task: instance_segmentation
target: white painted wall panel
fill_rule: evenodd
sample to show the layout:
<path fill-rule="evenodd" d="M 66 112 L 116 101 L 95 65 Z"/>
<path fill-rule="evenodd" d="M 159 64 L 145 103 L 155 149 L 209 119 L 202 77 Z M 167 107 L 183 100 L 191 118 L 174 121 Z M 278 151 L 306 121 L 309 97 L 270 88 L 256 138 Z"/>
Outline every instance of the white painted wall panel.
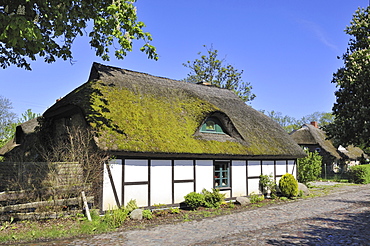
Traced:
<path fill-rule="evenodd" d="M 125 166 L 124 181 L 127 182 L 133 182 L 148 181 L 148 160 L 143 160 L 137 159 L 139 160 L 133 159 L 126 159 L 125 162 Z"/>
<path fill-rule="evenodd" d="M 266 160 L 262 161 L 262 171 L 263 175 L 272 175 L 273 177 L 274 173 L 274 161 L 268 160 L 269 161 Z"/>
<path fill-rule="evenodd" d="M 259 179 L 249 179 L 248 182 L 248 191 L 249 195 L 254 192 L 255 194 L 259 194 L 260 193 L 259 188 Z"/>
<path fill-rule="evenodd" d="M 191 160 L 175 160 L 174 163 L 174 179 L 177 180 L 181 180 L 194 179 L 193 170 L 193 161 Z"/>
<path fill-rule="evenodd" d="M 283 161 L 277 161 L 276 164 L 276 175 L 282 175 L 286 174 L 286 162 L 285 160 Z"/>
<path fill-rule="evenodd" d="M 248 176 L 260 176 L 261 174 L 261 170 L 260 161 L 248 161 Z"/>
<path fill-rule="evenodd" d="M 201 192 L 204 188 L 208 190 L 212 189 L 214 185 L 213 161 L 211 160 L 196 160 L 196 192 Z"/>
<path fill-rule="evenodd" d="M 117 206 L 112 186 L 112 184 L 109 177 L 107 167 L 108 166 L 104 165 L 103 184 L 103 202 L 102 200 L 103 205 L 102 206 L 104 211 L 109 209 L 113 209 L 118 207 Z M 118 160 L 113 160 L 109 161 L 109 168 L 110 168 L 113 180 L 119 201 L 121 204 L 122 180 L 122 160 L 116 159 Z"/>
<path fill-rule="evenodd" d="M 125 188 L 124 192 L 124 196 L 125 206 L 131 199 L 135 199 L 137 204 L 139 207 L 148 206 L 148 185 L 126 185 Z"/>
<path fill-rule="evenodd" d="M 232 161 L 231 170 L 232 177 L 231 178 L 232 196 L 234 197 L 241 196 L 245 196 L 246 194 L 246 161 Z"/>
<path fill-rule="evenodd" d="M 190 193 L 191 192 L 193 192 L 193 183 L 175 183 L 174 186 L 174 203 L 180 203 L 184 201 L 184 196 Z"/>
<path fill-rule="evenodd" d="M 172 169 L 171 160 L 151 160 L 151 175 L 150 173 L 151 180 L 150 189 L 151 201 L 151 205 L 158 204 L 172 204 Z"/>
<path fill-rule="evenodd" d="M 293 160 L 289 160 L 288 163 L 288 173 L 293 174 L 295 178 L 297 178 L 296 175 L 297 169 L 296 171 L 297 166 L 295 165 L 295 161 Z"/>

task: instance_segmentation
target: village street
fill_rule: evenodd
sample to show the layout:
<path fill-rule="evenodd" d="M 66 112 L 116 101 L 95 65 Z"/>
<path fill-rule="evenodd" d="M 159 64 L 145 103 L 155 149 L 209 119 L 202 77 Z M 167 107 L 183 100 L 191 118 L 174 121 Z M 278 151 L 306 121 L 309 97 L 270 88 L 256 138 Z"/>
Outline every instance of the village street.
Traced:
<path fill-rule="evenodd" d="M 166 225 L 144 230 L 137 230 L 98 235 L 87 238 L 40 243 L 28 245 L 158 245 L 370 245 L 370 231 L 367 227 L 370 223 L 370 184 L 358 186 L 346 186 L 339 188 L 336 192 L 326 196 L 296 201 L 282 205 L 258 208 L 259 209 L 198 221 L 186 222 L 174 225 Z"/>

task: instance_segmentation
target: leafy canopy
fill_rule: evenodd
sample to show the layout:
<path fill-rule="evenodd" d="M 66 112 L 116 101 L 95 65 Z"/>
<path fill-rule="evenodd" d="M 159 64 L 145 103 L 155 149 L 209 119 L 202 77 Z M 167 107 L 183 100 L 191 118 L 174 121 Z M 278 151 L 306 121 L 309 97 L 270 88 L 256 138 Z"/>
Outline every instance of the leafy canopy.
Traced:
<path fill-rule="evenodd" d="M 13 135 L 13 125 L 15 122 L 16 118 L 16 114 L 11 111 L 13 109 L 12 104 L 9 99 L 6 98 L 2 96 L 0 96 L 0 147 L 2 147 Z"/>
<path fill-rule="evenodd" d="M 233 91 L 245 102 L 251 101 L 256 97 L 251 91 L 252 87 L 249 82 L 243 82 L 242 77 L 243 70 L 240 72 L 231 65 L 225 63 L 224 65 L 225 59 L 218 59 L 218 50 L 213 49 L 213 46 L 209 49 L 204 45 L 207 51 L 207 55 L 201 55 L 201 52 L 197 53 L 202 57 L 193 61 L 187 61 L 187 63 L 183 63 L 183 66 L 188 67 L 190 70 L 188 77 L 183 80 L 194 83 L 209 83 L 218 87 L 228 89 Z"/>
<path fill-rule="evenodd" d="M 332 114 L 327 112 L 315 112 L 311 114 L 301 117 L 303 118 L 297 119 L 295 118 L 287 115 L 283 115 L 281 112 L 271 111 L 270 112 L 262 110 L 261 112 L 265 114 L 271 118 L 273 120 L 281 125 L 281 127 L 289 133 L 302 127 L 302 125 L 315 121 L 318 122 L 319 127 L 324 126 L 325 126 L 332 122 L 334 118 Z"/>
<path fill-rule="evenodd" d="M 370 56 L 370 22 L 369 13 L 370 7 L 365 8 L 360 8 L 356 11 L 350 24 L 345 30 L 345 33 L 351 36 L 348 49 L 343 55 L 344 67 L 340 68 L 334 73 L 332 83 L 335 83 L 337 87 L 336 96 L 336 102 L 333 107 L 333 114 L 335 118 L 333 123 L 328 125 L 325 129 L 329 137 L 333 138 L 338 141 L 344 146 L 352 144 L 356 146 L 370 147 Z"/>
<path fill-rule="evenodd" d="M 305 149 L 307 156 L 303 158 L 298 159 L 298 181 L 302 183 L 306 184 L 311 181 L 314 181 L 320 178 L 321 173 L 322 169 L 322 157 L 320 156 L 318 152 L 311 152 L 307 149 Z"/>
<path fill-rule="evenodd" d="M 157 60 L 156 48 L 148 43 L 152 40 L 151 34 L 143 31 L 144 23 L 137 20 L 135 4 L 136 0 L 114 0 L 110 1 L 92 0 L 57 1 L 58 0 L 40 1 L 36 0 L 12 1 L 0 0 L 0 65 L 3 69 L 13 64 L 31 71 L 29 60 L 36 60 L 37 56 L 44 58 L 45 62 L 52 63 L 58 58 L 65 60 L 73 58 L 71 47 L 76 37 L 86 35 L 90 36 L 90 45 L 95 48 L 96 54 L 104 60 L 109 60 L 109 47 L 116 45 L 120 48 L 115 48 L 115 56 L 119 59 L 123 59 L 132 48 L 132 40 L 137 39 L 145 42 L 140 50 L 146 53 L 149 58 Z M 88 34 L 86 29 L 88 23 L 92 23 L 92 29 Z"/>

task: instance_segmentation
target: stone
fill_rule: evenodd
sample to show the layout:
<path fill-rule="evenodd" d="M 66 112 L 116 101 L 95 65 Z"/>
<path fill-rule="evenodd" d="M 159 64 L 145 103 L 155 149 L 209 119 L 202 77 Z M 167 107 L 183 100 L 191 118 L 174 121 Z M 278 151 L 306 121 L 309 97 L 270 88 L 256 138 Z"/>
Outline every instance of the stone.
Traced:
<path fill-rule="evenodd" d="M 302 183 L 298 183 L 298 188 L 299 194 L 301 190 L 302 191 L 304 196 L 306 196 L 310 195 L 310 192 L 306 185 L 305 185 Z"/>
<path fill-rule="evenodd" d="M 130 214 L 130 218 L 134 220 L 142 220 L 143 216 L 142 215 L 143 210 L 141 209 L 137 209 L 133 210 Z"/>
<path fill-rule="evenodd" d="M 237 197 L 236 200 L 236 202 L 243 206 L 245 206 L 249 204 L 250 203 L 250 199 L 246 197 Z"/>

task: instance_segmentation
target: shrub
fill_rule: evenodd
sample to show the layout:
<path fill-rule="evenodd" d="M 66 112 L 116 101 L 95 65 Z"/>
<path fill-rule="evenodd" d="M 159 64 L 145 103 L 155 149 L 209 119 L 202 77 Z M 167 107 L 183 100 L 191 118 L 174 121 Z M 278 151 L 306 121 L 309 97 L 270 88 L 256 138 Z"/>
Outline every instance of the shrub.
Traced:
<path fill-rule="evenodd" d="M 195 210 L 200 207 L 203 206 L 204 202 L 204 195 L 199 193 L 193 192 L 191 192 L 184 197 L 186 205 L 190 208 L 194 210 Z"/>
<path fill-rule="evenodd" d="M 209 191 L 203 188 L 202 193 L 204 197 L 204 206 L 210 208 L 219 208 L 222 203 L 225 199 L 225 194 L 221 194 L 219 189 L 212 189 L 212 191 Z"/>
<path fill-rule="evenodd" d="M 126 207 L 126 211 L 127 209 L 128 213 L 130 213 L 134 210 L 138 208 L 137 204 L 135 199 L 131 199 L 127 204 Z"/>
<path fill-rule="evenodd" d="M 368 164 L 366 165 L 360 165 L 352 167 L 350 169 L 348 173 L 348 176 L 349 182 L 359 184 L 366 184 L 370 183 L 370 165 Z"/>
<path fill-rule="evenodd" d="M 311 181 L 317 180 L 320 177 L 322 169 L 322 158 L 319 154 L 318 152 L 311 152 L 307 149 L 305 149 L 305 151 L 307 155 L 307 157 L 302 158 L 298 159 L 298 178 L 299 182 L 306 184 Z"/>
<path fill-rule="evenodd" d="M 264 200 L 264 196 L 262 195 L 257 194 L 253 192 L 252 192 L 249 197 L 251 203 L 256 203 Z"/>
<path fill-rule="evenodd" d="M 153 215 L 151 210 L 145 209 L 147 210 L 143 210 L 142 213 L 143 218 L 145 218 L 149 220 L 153 218 Z"/>
<path fill-rule="evenodd" d="M 180 208 L 174 208 L 172 207 L 169 209 L 171 214 L 179 214 L 180 212 Z"/>
<path fill-rule="evenodd" d="M 104 215 L 103 220 L 106 223 L 111 227 L 113 228 L 117 228 L 121 226 L 123 224 L 127 217 L 129 213 L 125 208 L 119 208 L 121 209 L 110 210 Z"/>
<path fill-rule="evenodd" d="M 288 174 L 283 175 L 279 182 L 279 187 L 281 192 L 283 196 L 285 196 L 289 198 L 296 196 L 297 196 L 298 192 L 298 183 L 297 181 L 292 174 L 286 173 Z"/>

